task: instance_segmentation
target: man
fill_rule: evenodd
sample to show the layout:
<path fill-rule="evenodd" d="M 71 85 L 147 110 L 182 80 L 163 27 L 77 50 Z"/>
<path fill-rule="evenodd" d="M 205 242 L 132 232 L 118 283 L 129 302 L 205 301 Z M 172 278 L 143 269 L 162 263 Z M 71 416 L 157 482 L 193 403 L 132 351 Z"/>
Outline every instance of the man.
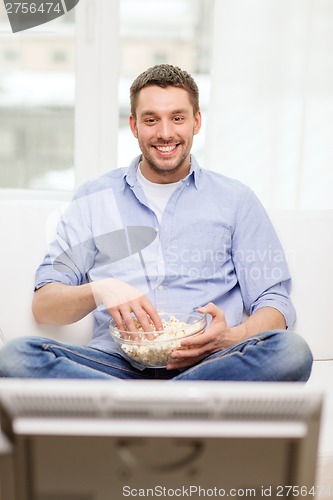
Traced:
<path fill-rule="evenodd" d="M 290 278 L 282 249 L 265 211 L 251 190 L 239 182 L 200 168 L 191 152 L 193 137 L 200 131 L 201 121 L 197 85 L 188 73 L 170 65 L 158 65 L 140 74 L 131 86 L 131 111 L 129 125 L 143 153 L 126 169 L 117 169 L 82 186 L 59 224 L 57 238 L 37 272 L 33 311 L 38 323 L 66 324 L 75 322 L 94 310 L 94 332 L 89 347 L 78 347 L 38 338 L 23 338 L 12 341 L 3 348 L 0 357 L 0 375 L 23 377 L 151 379 L 156 378 L 179 380 L 250 380 L 254 381 L 307 380 L 311 372 L 312 356 L 304 340 L 288 330 L 294 325 L 295 315 L 289 296 Z M 207 330 L 201 335 L 182 341 L 184 349 L 174 351 L 165 369 L 139 369 L 133 366 L 119 353 L 108 332 L 108 324 L 111 316 L 118 327 L 127 326 L 128 330 L 135 329 L 133 314 L 146 331 L 162 327 L 158 312 L 180 310 L 187 312 L 197 310 L 208 315 L 211 320 Z"/>

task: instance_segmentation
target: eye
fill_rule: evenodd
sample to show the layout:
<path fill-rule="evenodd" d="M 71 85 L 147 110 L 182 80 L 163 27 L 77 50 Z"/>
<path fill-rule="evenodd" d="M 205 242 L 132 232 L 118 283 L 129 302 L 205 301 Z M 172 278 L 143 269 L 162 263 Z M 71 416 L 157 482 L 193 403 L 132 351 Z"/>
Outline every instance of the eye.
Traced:
<path fill-rule="evenodd" d="M 150 117 L 151 118 L 147 118 L 146 117 L 145 122 L 147 125 L 152 125 L 156 123 L 157 122 L 156 118 Z"/>
<path fill-rule="evenodd" d="M 180 116 L 175 116 L 174 119 L 175 122 L 178 123 L 182 122 L 184 121 L 184 117 Z"/>

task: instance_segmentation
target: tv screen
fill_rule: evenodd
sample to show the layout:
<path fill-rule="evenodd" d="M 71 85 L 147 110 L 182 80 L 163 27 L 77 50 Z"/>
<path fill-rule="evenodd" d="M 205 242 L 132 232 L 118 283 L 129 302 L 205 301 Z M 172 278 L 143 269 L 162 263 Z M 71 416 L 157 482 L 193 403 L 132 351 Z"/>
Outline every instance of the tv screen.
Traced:
<path fill-rule="evenodd" d="M 309 390 L 304 384 L 284 383 L 165 382 L 157 381 L 146 382 L 57 380 L 5 380 L 0 382 L 0 404 L 2 433 L 13 444 L 13 487 L 16 500 L 120 500 L 126 498 L 162 498 L 179 497 L 183 498 L 226 497 L 281 498 L 293 496 L 312 498 L 317 494 L 315 472 L 322 402 L 322 395 L 313 389 Z M 6 478 L 1 475 L 1 482 L 5 484 Z"/>

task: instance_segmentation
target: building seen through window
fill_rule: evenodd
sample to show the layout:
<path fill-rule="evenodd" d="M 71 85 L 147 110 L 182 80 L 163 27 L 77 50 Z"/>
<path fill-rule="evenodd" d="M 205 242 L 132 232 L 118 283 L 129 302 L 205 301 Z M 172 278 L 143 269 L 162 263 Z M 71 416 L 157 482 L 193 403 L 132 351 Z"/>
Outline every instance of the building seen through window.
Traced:
<path fill-rule="evenodd" d="M 79 145 L 74 143 L 75 89 L 75 79 L 85 75 L 75 73 L 75 38 L 76 34 L 75 9 L 53 21 L 32 29 L 12 34 L 3 2 L 0 6 L 0 164 L 0 188 L 75 189 L 74 151 Z M 212 27 L 213 0 L 128 0 L 120 0 L 120 24 L 119 28 L 120 44 L 119 104 L 120 122 L 118 141 L 118 164 L 122 166 L 127 164 L 137 152 L 137 145 L 128 128 L 129 100 L 129 87 L 133 79 L 142 71 L 155 64 L 166 63 L 177 65 L 187 70 L 197 78 L 202 91 L 203 113 L 207 100 L 210 64 L 210 38 Z"/>
<path fill-rule="evenodd" d="M 74 43 L 75 27 L 74 10 L 56 20 L 33 29 L 12 34 L 6 13 L 2 3 L 0 10 L 0 147 L 0 188 L 37 188 L 66 186 L 71 190 L 74 186 L 73 152 L 74 148 L 74 89 L 75 79 L 74 72 L 75 62 Z"/>

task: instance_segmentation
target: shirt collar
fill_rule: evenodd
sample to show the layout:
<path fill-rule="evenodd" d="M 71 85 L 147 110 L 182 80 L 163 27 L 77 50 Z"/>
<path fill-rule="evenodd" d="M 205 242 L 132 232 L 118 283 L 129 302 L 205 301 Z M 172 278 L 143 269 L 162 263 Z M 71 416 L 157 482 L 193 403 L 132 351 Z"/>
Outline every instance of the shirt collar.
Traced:
<path fill-rule="evenodd" d="M 137 183 L 136 172 L 139 164 L 142 159 L 142 154 L 133 159 L 124 175 L 124 188 L 126 182 L 130 187 L 134 187 Z M 191 155 L 191 165 L 189 174 L 183 179 L 184 183 L 185 181 L 189 182 L 193 179 L 194 184 L 197 189 L 201 188 L 200 187 L 201 178 L 202 170 L 197 161 L 193 155 Z"/>

